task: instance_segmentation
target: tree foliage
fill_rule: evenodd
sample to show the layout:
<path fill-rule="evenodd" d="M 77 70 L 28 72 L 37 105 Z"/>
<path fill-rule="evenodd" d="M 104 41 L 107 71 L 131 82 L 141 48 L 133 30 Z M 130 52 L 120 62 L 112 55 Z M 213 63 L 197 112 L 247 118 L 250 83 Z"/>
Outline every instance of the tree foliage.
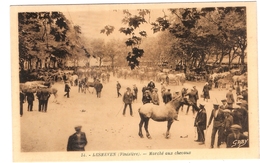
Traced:
<path fill-rule="evenodd" d="M 81 43 L 79 35 L 81 34 L 80 26 L 75 25 L 74 27 L 61 12 L 52 11 L 54 12 L 24 12 L 18 13 L 19 39 L 19 51 L 20 65 L 21 69 L 24 69 L 23 65 L 25 61 L 31 62 L 33 58 L 38 60 L 36 61 L 44 62 L 42 61 L 48 62 L 48 60 L 53 62 L 53 66 L 55 67 L 57 60 L 65 60 L 70 58 L 76 55 L 85 53 L 83 44 Z"/>

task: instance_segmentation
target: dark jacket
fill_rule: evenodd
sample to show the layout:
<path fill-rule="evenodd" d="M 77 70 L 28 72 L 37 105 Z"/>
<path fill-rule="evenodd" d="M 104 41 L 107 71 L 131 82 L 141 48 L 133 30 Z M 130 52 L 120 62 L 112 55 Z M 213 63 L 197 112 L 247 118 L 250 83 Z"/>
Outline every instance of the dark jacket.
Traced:
<path fill-rule="evenodd" d="M 85 147 L 87 144 L 88 143 L 87 140 L 86 136 L 84 132 L 80 132 L 78 137 L 76 133 L 75 133 L 69 137 L 67 147 L 67 151 L 85 151 Z"/>
<path fill-rule="evenodd" d="M 133 100 L 133 93 L 131 92 L 127 93 L 129 92 L 125 92 L 123 96 L 123 102 L 126 104 L 131 104 Z"/>
<path fill-rule="evenodd" d="M 143 104 L 150 103 L 152 101 L 152 97 L 148 94 L 149 95 L 144 94 L 146 95 L 143 95 L 142 100 Z"/>
<path fill-rule="evenodd" d="M 50 94 L 48 90 L 42 90 L 42 100 L 48 100 L 50 96 Z"/>
<path fill-rule="evenodd" d="M 28 92 L 26 93 L 27 99 L 27 101 L 30 102 L 34 101 L 34 94 L 32 92 Z"/>
<path fill-rule="evenodd" d="M 95 88 L 97 92 L 101 92 L 103 87 L 102 83 L 98 82 L 95 86 Z"/>
<path fill-rule="evenodd" d="M 195 124 L 193 125 L 199 127 L 200 125 L 201 129 L 205 130 L 206 129 L 207 121 L 207 116 L 205 108 L 200 110 L 199 110 L 195 119 Z"/>
<path fill-rule="evenodd" d="M 70 92 L 70 86 L 67 84 L 65 84 L 65 90 L 63 91 L 67 92 Z"/>
<path fill-rule="evenodd" d="M 165 92 L 163 96 L 163 101 L 165 104 L 172 100 L 172 96 L 171 92 Z"/>
<path fill-rule="evenodd" d="M 25 101 L 25 94 L 21 92 L 20 93 L 20 103 L 24 103 Z"/>
<path fill-rule="evenodd" d="M 213 119 L 213 127 L 219 127 L 223 126 L 224 120 L 225 119 L 223 111 L 220 109 L 218 109 L 218 112 L 216 117 L 214 116 L 216 111 L 216 109 L 213 109 L 211 113 L 210 119 L 209 120 L 209 124 L 207 125 L 210 125 Z"/>
<path fill-rule="evenodd" d="M 188 94 L 189 100 L 190 101 L 194 104 L 196 104 L 197 100 L 197 95 L 195 91 L 192 91 L 186 94 L 187 96 Z"/>

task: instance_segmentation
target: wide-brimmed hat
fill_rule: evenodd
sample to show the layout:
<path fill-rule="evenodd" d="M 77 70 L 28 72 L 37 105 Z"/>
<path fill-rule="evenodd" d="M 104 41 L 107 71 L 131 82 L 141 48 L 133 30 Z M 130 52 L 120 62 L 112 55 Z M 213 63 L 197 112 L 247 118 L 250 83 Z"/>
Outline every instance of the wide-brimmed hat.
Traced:
<path fill-rule="evenodd" d="M 232 112 L 228 109 L 224 109 L 223 112 L 226 113 L 230 113 Z"/>
<path fill-rule="evenodd" d="M 241 125 L 235 124 L 231 126 L 231 129 L 234 130 L 241 130 L 243 128 L 240 126 Z"/>

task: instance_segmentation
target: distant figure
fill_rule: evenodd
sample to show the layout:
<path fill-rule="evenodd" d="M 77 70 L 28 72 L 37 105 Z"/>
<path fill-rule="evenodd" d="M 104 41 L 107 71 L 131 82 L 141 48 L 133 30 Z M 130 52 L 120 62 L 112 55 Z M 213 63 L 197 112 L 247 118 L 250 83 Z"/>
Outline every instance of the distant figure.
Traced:
<path fill-rule="evenodd" d="M 85 133 L 81 131 L 82 126 L 76 126 L 75 129 L 76 132 L 72 135 L 69 137 L 67 147 L 67 151 L 85 151 L 85 147 L 87 144 L 88 143 Z"/>
<path fill-rule="evenodd" d="M 101 92 L 103 88 L 103 86 L 101 82 L 99 81 L 101 80 L 97 80 L 96 84 L 94 85 L 95 91 L 96 89 L 97 98 L 101 98 Z"/>
<path fill-rule="evenodd" d="M 154 84 L 153 80 L 150 80 L 150 81 L 147 86 L 147 87 L 150 91 L 151 93 L 152 91 L 155 87 L 155 82 Z"/>
<path fill-rule="evenodd" d="M 166 84 L 168 87 L 169 83 L 169 78 L 167 74 L 166 79 Z"/>
<path fill-rule="evenodd" d="M 165 86 L 164 82 L 161 82 L 161 96 L 162 98 L 166 90 L 166 86 Z"/>
<path fill-rule="evenodd" d="M 33 111 L 33 105 L 34 97 L 34 93 L 32 91 L 28 91 L 26 94 L 27 101 L 28 105 L 28 111 Z"/>
<path fill-rule="evenodd" d="M 150 96 L 150 91 L 148 90 L 146 90 L 144 96 L 143 94 L 142 100 L 143 104 L 150 103 L 151 103 L 152 99 L 151 94 Z"/>
<path fill-rule="evenodd" d="M 233 93 L 232 92 L 232 87 L 231 89 L 230 87 L 229 92 L 227 92 L 226 96 L 227 102 L 230 107 L 233 107 L 233 103 L 235 102 Z"/>
<path fill-rule="evenodd" d="M 172 90 L 168 89 L 168 91 L 164 93 L 163 98 L 163 102 L 166 104 L 170 101 L 172 100 L 172 95 L 170 91 Z"/>
<path fill-rule="evenodd" d="M 43 101 L 42 106 L 42 110 L 43 112 L 47 112 L 48 101 L 50 96 L 50 92 L 46 89 L 48 88 L 43 88 L 42 93 L 42 99 Z"/>
<path fill-rule="evenodd" d="M 160 103 L 158 92 L 159 91 L 155 88 L 152 93 L 151 98 L 152 96 L 152 103 L 155 105 L 159 105 Z"/>
<path fill-rule="evenodd" d="M 210 96 L 209 92 L 210 88 L 208 82 L 206 82 L 203 88 L 203 90 L 204 102 L 206 100 L 207 103 L 209 98 L 210 100 Z"/>
<path fill-rule="evenodd" d="M 68 82 L 65 82 L 65 90 L 63 90 L 67 93 L 65 94 L 63 95 L 68 97 L 66 98 L 69 98 L 70 86 L 69 87 Z"/>
<path fill-rule="evenodd" d="M 25 101 L 25 95 L 21 90 L 20 92 L 20 115 L 22 118 L 23 112 L 23 104 Z"/>
<path fill-rule="evenodd" d="M 127 86 L 127 90 L 124 94 L 123 97 L 123 101 L 125 105 L 124 104 L 123 116 L 125 116 L 125 113 L 127 105 L 129 105 L 130 111 L 130 115 L 133 116 L 132 107 L 133 97 L 133 93 L 132 93 L 130 88 L 128 87 Z"/>
<path fill-rule="evenodd" d="M 137 100 L 138 93 L 138 89 L 134 83 L 133 88 L 134 99 L 132 100 Z"/>
<path fill-rule="evenodd" d="M 121 86 L 121 84 L 117 81 L 116 87 L 117 89 L 117 95 L 118 97 L 122 96 L 120 92 Z"/>

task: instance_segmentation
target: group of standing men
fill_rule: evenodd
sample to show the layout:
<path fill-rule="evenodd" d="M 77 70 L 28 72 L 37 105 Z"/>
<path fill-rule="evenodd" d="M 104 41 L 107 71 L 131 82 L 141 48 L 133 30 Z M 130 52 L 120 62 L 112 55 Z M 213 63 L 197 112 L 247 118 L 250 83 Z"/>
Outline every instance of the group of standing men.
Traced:
<path fill-rule="evenodd" d="M 50 93 L 48 89 L 49 88 L 43 87 L 39 88 L 38 88 L 36 92 L 36 96 L 38 100 L 38 111 L 41 112 L 47 112 L 48 101 L 51 94 Z M 34 92 L 32 89 L 29 89 L 25 91 L 20 91 L 20 115 L 22 118 L 23 114 L 23 102 L 24 104 L 26 100 L 28 104 L 28 110 L 26 111 L 33 111 L 33 103 L 35 99 Z"/>
<path fill-rule="evenodd" d="M 213 122 L 211 137 L 210 148 L 214 148 L 216 133 L 218 133 L 217 144 L 218 149 L 224 142 L 227 148 L 235 148 L 248 147 L 249 145 L 247 133 L 248 133 L 248 118 L 247 109 L 242 106 L 240 101 L 237 102 L 238 106 L 234 107 L 227 106 L 227 99 L 220 100 L 224 103 L 220 106 L 218 103 L 213 104 L 213 109 L 211 112 L 208 124 L 207 123 L 207 116 L 205 108 L 204 109 L 205 104 L 203 103 L 199 104 L 199 109 L 197 115 L 195 119 L 194 126 L 197 127 L 198 139 L 194 141 L 200 142 L 200 144 L 205 144 L 205 137 L 204 132 L 211 124 Z"/>

